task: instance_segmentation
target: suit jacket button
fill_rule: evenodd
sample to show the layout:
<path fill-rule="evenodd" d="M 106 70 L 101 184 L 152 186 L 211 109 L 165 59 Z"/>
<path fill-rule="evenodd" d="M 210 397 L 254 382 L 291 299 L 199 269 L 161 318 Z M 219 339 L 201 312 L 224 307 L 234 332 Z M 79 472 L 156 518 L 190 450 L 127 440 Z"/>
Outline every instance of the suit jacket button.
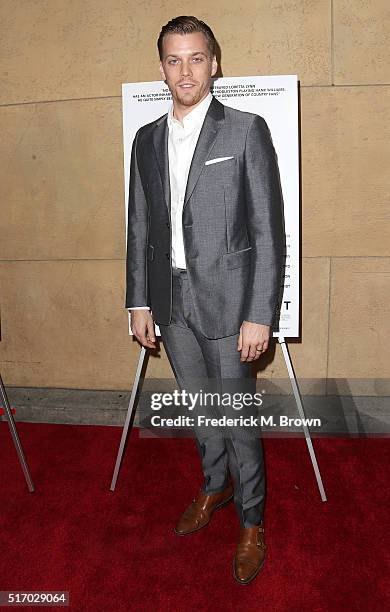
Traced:
<path fill-rule="evenodd" d="M 165 253 L 167 259 L 169 259 L 169 253 Z"/>
<path fill-rule="evenodd" d="M 169 228 L 170 227 L 170 223 L 168 222 L 166 222 L 166 226 Z"/>

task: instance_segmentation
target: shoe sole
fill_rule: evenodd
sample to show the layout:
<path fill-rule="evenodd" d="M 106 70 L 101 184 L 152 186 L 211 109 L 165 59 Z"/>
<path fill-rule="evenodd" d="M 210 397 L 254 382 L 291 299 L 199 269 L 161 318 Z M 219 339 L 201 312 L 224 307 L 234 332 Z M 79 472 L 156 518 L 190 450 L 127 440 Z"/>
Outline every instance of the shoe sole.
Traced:
<path fill-rule="evenodd" d="M 245 580 L 246 581 L 241 580 L 236 576 L 235 569 L 235 559 L 233 559 L 233 575 L 235 579 L 239 584 L 244 585 L 248 584 L 254 580 L 261 570 L 265 562 L 265 556 L 263 560 L 253 575 L 249 576 L 251 577 Z"/>
<path fill-rule="evenodd" d="M 196 532 L 202 529 L 208 525 L 212 517 L 212 516 L 216 510 L 221 508 L 228 504 L 233 498 L 235 493 L 231 493 L 233 494 L 228 498 L 222 502 L 219 503 L 213 510 L 210 516 L 210 518 L 208 522 L 203 525 L 193 530 L 184 532 L 180 532 L 176 531 L 176 528 L 174 528 L 174 532 L 176 535 L 183 536 L 191 534 Z"/>

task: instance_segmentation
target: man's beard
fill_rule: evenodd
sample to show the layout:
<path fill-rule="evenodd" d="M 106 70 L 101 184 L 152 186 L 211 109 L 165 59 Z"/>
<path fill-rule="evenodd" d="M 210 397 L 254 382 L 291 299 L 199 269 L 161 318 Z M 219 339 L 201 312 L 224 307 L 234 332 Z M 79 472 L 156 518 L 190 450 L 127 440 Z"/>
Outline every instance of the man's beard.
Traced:
<path fill-rule="evenodd" d="M 198 102 L 201 98 L 202 94 L 201 90 L 197 87 L 195 91 L 188 92 L 187 94 L 183 94 L 182 92 L 176 90 L 176 96 L 178 100 L 179 103 L 183 106 L 192 106 Z"/>

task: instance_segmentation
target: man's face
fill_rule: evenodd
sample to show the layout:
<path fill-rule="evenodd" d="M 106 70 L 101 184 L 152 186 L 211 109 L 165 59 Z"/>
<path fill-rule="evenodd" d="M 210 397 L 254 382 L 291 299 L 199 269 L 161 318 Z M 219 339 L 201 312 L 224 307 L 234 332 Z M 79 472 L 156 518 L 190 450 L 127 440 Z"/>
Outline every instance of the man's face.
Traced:
<path fill-rule="evenodd" d="M 182 107 L 192 107 L 202 100 L 210 90 L 211 78 L 217 71 L 217 62 L 215 56 L 211 57 L 206 38 L 202 32 L 187 34 L 167 34 L 163 40 L 163 56 L 159 66 L 162 77 L 167 83 L 175 103 Z"/>

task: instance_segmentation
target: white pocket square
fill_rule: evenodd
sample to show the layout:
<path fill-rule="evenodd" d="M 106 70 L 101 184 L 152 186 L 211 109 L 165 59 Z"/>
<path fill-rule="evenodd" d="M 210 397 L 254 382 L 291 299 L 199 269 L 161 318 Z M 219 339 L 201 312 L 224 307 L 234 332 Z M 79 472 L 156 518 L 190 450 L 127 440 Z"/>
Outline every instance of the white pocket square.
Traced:
<path fill-rule="evenodd" d="M 226 157 L 222 157 L 209 160 L 205 162 L 205 165 L 208 165 L 218 163 L 226 160 L 233 159 L 234 156 L 228 156 Z"/>

